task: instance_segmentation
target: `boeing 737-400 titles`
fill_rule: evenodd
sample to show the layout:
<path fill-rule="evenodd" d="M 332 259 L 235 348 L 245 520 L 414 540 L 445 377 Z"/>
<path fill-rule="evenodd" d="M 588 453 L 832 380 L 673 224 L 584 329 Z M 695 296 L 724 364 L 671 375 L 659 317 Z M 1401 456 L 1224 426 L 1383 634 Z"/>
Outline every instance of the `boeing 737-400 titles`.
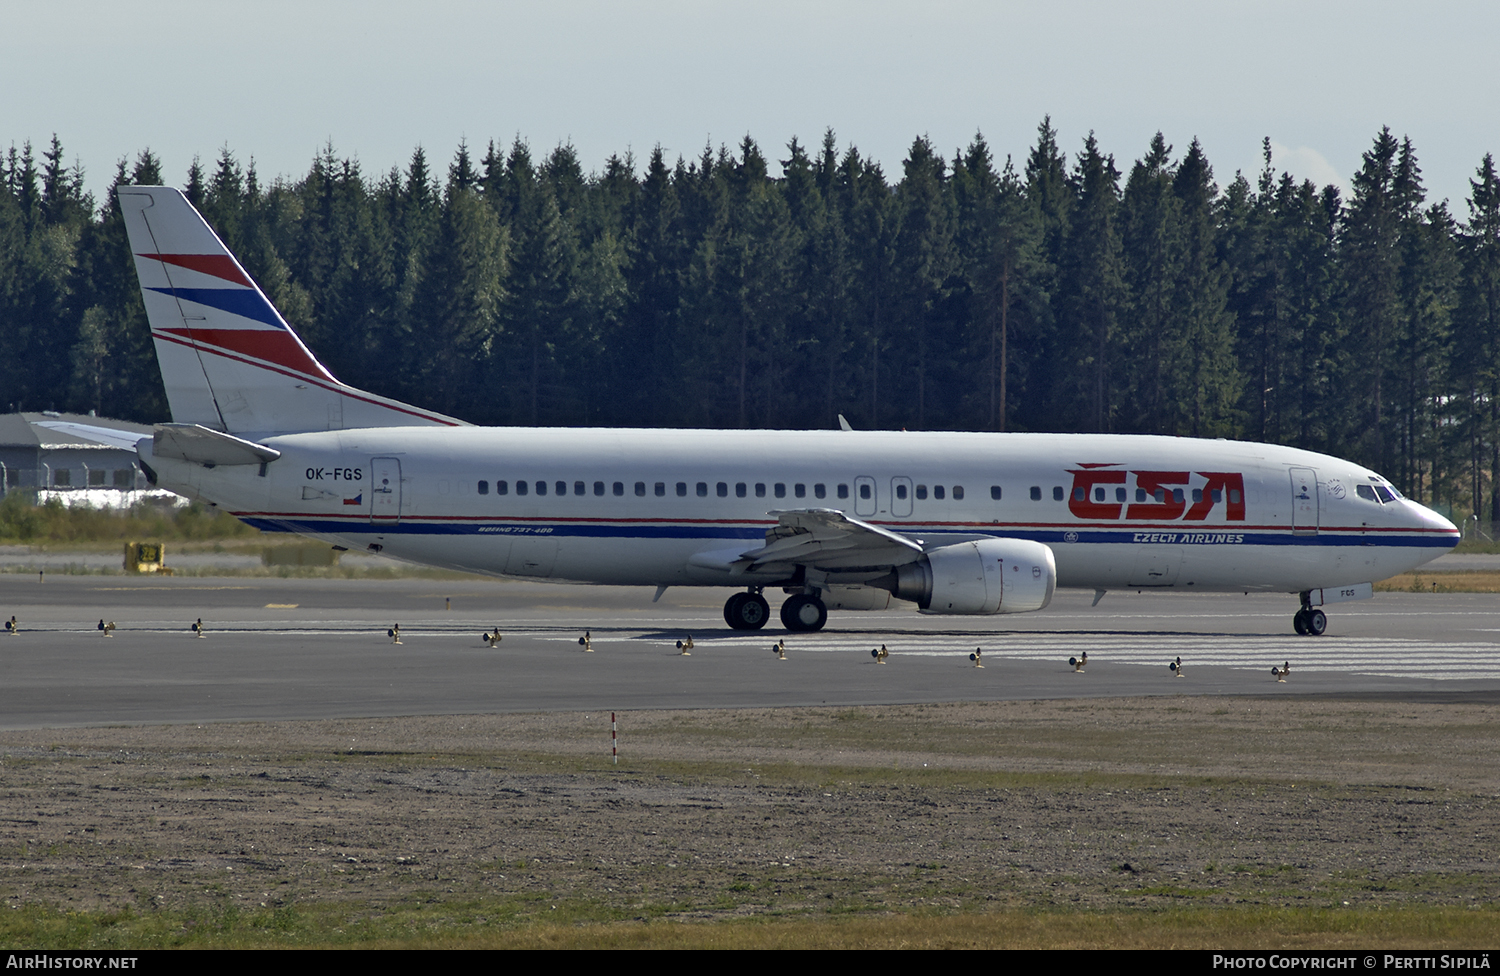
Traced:
<path fill-rule="evenodd" d="M 1454 546 L 1460 534 L 1444 517 L 1404 497 L 1377 473 L 1331 456 L 1267 444 L 1134 435 L 919 432 L 487 428 L 349 387 L 322 366 L 180 191 L 169 187 L 133 186 L 118 193 L 173 417 L 137 446 L 143 470 L 155 484 L 219 507 L 248 523 L 430 565 L 497 576 L 632 585 L 733 587 L 723 613 L 733 629 L 756 630 L 771 617 L 766 593 L 782 590 L 781 620 L 790 631 L 818 630 L 831 610 L 874 610 L 904 599 L 933 614 L 996 614 L 1043 609 L 1057 588 L 1288 592 L 1301 598 L 1292 624 L 1299 634 L 1323 634 L 1326 604 L 1372 597 L 1373 582 L 1419 566 Z"/>

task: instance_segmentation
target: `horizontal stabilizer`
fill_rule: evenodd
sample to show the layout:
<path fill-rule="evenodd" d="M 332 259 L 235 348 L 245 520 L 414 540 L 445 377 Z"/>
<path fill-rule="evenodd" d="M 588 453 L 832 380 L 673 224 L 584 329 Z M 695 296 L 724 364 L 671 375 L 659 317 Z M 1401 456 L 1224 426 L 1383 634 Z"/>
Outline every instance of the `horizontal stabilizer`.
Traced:
<path fill-rule="evenodd" d="M 154 430 L 152 453 L 157 457 L 177 459 L 212 466 L 268 463 L 280 457 L 280 452 L 270 447 L 194 424 L 160 424 Z"/>
<path fill-rule="evenodd" d="M 126 450 L 134 450 L 143 436 L 135 431 L 62 421 L 38 421 L 35 426 L 40 427 L 99 444 Z"/>

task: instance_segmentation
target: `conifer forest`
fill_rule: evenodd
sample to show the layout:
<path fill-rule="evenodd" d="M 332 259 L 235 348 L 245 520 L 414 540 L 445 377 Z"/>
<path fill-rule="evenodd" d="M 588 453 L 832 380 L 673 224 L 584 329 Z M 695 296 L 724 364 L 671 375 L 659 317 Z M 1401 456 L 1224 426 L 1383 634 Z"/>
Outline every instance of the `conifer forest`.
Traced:
<path fill-rule="evenodd" d="M 405 168 L 376 174 L 327 147 L 300 178 L 266 181 L 229 149 L 190 169 L 185 192 L 316 355 L 342 381 L 482 424 L 830 428 L 841 412 L 857 428 L 1143 433 L 1272 441 L 1342 456 L 1381 471 L 1409 496 L 1460 518 L 1500 519 L 1500 180 L 1491 155 L 1477 162 L 1465 201 L 1428 201 L 1415 146 L 1386 130 L 1376 133 L 1347 194 L 1275 171 L 1267 142 L 1263 171 L 1219 180 L 1199 144 L 1173 148 L 1159 135 L 1126 165 L 1091 138 L 1065 149 L 1046 120 L 1029 150 L 1007 157 L 979 137 L 951 154 L 918 137 L 894 173 L 826 134 L 816 147 L 794 140 L 772 158 L 751 138 L 689 158 L 615 156 L 590 169 L 567 144 L 536 156 L 524 141 L 457 148 L 446 162 L 416 149 Z M 56 136 L 47 148 L 11 147 L 0 163 L 0 410 L 71 410 L 153 423 L 169 416 L 114 192 L 95 200 Z M 117 164 L 113 185 L 165 183 L 160 160 L 147 150 Z"/>

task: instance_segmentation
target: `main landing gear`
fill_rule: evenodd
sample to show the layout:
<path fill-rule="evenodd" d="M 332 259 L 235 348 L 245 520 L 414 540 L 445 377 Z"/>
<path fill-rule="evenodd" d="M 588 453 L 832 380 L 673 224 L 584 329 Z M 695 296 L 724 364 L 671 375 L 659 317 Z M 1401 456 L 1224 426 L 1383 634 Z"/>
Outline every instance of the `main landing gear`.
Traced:
<path fill-rule="evenodd" d="M 780 611 L 781 619 L 787 630 L 797 632 L 813 632 L 822 629 L 827 620 L 827 609 L 817 595 L 796 594 L 789 597 L 783 604 Z"/>
<path fill-rule="evenodd" d="M 1294 629 L 1298 635 L 1311 636 L 1320 636 L 1325 633 L 1328 625 L 1326 614 L 1321 610 L 1305 606 L 1294 615 L 1293 622 Z"/>
<path fill-rule="evenodd" d="M 747 592 L 735 593 L 725 604 L 724 617 L 729 626 L 736 630 L 750 631 L 762 629 L 770 618 L 770 608 L 758 586 Z M 793 594 L 783 604 L 780 611 L 781 621 L 787 630 L 795 632 L 811 632 L 821 630 L 827 621 L 827 608 L 816 594 Z"/>
<path fill-rule="evenodd" d="M 762 629 L 770 617 L 770 609 L 768 603 L 761 594 L 760 587 L 755 587 L 749 592 L 737 593 L 730 597 L 724 608 L 724 617 L 731 629 L 748 631 Z"/>

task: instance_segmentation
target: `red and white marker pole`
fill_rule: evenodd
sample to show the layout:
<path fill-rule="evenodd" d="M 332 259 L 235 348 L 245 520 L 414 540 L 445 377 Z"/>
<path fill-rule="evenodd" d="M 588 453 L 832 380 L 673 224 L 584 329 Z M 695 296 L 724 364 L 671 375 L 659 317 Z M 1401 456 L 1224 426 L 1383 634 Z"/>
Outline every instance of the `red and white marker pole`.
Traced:
<path fill-rule="evenodd" d="M 611 719 L 612 761 L 614 765 L 618 766 L 617 737 L 617 726 L 616 713 L 612 712 Z"/>

